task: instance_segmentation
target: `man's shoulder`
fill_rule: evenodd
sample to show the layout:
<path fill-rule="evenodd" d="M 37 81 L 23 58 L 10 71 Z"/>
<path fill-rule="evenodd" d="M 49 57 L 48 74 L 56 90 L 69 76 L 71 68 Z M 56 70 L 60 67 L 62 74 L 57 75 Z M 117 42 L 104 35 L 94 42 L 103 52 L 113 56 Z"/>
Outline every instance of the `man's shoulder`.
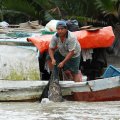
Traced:
<path fill-rule="evenodd" d="M 68 39 L 75 38 L 76 39 L 77 38 L 74 34 L 73 32 L 69 31 L 68 32 Z"/>
<path fill-rule="evenodd" d="M 58 39 L 57 33 L 54 33 L 52 37 L 52 39 L 56 40 L 57 39 Z"/>

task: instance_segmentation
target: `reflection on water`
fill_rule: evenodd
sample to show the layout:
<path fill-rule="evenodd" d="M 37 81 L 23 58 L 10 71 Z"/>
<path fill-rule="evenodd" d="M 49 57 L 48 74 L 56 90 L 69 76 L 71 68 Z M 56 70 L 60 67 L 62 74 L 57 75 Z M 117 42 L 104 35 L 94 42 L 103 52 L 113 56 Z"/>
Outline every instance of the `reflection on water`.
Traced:
<path fill-rule="evenodd" d="M 69 102 L 55 103 L 51 103 L 41 104 L 37 102 L 33 103 L 25 102 L 14 102 L 0 103 L 0 120 L 120 120 L 120 101 L 117 101 L 113 102 L 74 102 Z"/>

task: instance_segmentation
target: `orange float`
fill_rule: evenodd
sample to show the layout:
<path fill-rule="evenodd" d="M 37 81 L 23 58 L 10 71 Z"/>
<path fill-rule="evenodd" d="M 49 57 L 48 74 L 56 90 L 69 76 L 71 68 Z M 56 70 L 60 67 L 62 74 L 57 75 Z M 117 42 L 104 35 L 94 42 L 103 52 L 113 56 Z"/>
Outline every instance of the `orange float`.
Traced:
<path fill-rule="evenodd" d="M 104 28 L 94 31 L 88 31 L 86 30 L 76 31 L 72 33 L 75 34 L 81 46 L 81 48 L 87 49 L 90 48 L 94 48 L 109 47 L 113 44 L 115 37 L 111 26 L 106 26 L 108 27 L 102 27 Z M 28 43 L 29 42 L 32 42 L 38 49 L 41 53 L 46 52 L 44 51 L 48 50 L 49 44 L 52 37 L 52 35 L 42 35 L 44 36 L 37 37 L 33 37 L 27 38 Z"/>

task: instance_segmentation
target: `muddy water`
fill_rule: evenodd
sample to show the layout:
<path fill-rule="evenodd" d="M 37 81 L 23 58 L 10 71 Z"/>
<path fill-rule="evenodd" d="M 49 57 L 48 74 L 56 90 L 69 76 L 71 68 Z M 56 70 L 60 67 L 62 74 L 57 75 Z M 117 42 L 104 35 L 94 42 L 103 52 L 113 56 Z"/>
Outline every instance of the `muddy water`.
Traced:
<path fill-rule="evenodd" d="M 0 120 L 120 120 L 120 101 L 115 101 L 113 102 L 90 102 L 92 103 L 86 102 L 71 102 L 53 103 L 47 103 L 41 104 L 37 102 L 33 103 L 25 102 L 18 102 L 14 103 L 8 102 L 10 103 L 0 103 Z"/>

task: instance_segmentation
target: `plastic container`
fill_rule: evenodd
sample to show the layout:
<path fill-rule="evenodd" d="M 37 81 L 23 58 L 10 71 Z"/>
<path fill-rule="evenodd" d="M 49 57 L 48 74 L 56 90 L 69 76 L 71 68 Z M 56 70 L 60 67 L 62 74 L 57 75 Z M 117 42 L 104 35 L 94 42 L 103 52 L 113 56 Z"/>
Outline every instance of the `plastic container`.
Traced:
<path fill-rule="evenodd" d="M 102 77 L 105 78 L 111 77 L 120 76 L 120 70 L 111 65 L 110 64 L 104 73 Z"/>

